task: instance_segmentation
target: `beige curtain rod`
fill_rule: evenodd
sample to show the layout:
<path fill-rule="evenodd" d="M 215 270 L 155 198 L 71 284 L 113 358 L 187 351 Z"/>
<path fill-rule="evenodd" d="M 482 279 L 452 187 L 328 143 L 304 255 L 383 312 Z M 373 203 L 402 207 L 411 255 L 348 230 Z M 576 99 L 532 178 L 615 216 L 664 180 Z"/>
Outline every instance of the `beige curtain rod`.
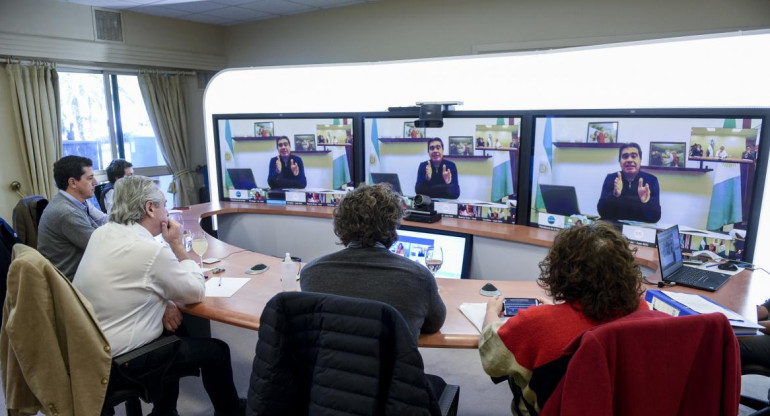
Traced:
<path fill-rule="evenodd" d="M 96 64 L 88 65 L 81 63 L 61 61 L 55 61 L 40 59 L 24 59 L 8 56 L 0 57 L 0 62 L 18 64 L 51 64 L 61 68 L 87 70 L 92 70 L 122 72 L 140 73 L 144 72 L 168 75 L 176 75 L 197 76 L 197 71 L 187 71 L 172 69 L 131 67 L 100 66 Z"/>

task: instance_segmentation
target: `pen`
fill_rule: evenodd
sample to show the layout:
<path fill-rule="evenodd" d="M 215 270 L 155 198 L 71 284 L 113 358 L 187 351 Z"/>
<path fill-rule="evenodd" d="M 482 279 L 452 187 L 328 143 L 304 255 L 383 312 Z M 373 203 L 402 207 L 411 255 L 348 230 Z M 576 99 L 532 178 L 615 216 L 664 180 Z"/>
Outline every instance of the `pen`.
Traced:
<path fill-rule="evenodd" d="M 222 277 L 220 274 L 219 279 L 218 286 L 222 286 Z"/>
<path fill-rule="evenodd" d="M 715 264 L 705 266 L 706 268 L 710 268 L 715 267 L 719 265 L 719 263 L 715 263 Z"/>

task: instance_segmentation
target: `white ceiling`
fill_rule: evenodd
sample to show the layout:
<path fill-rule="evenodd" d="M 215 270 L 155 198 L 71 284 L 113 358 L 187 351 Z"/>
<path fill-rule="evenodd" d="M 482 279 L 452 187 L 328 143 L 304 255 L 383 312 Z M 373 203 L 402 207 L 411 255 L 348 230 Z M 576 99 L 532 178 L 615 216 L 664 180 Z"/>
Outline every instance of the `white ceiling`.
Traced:
<path fill-rule="evenodd" d="M 342 7 L 381 0 L 55 0 L 61 2 L 74 3 L 116 10 L 128 10 L 139 13 L 225 26 L 317 11 L 332 8 Z"/>

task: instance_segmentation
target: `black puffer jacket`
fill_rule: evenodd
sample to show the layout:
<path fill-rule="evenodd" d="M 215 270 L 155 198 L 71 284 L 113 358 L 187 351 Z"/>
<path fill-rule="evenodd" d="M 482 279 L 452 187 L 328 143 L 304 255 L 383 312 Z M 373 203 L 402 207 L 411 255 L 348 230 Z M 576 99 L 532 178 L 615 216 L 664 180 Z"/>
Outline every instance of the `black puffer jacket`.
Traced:
<path fill-rule="evenodd" d="M 382 302 L 317 293 L 286 292 L 278 294 L 269 301 L 260 320 L 259 336 L 248 395 L 248 415 L 435 415 L 440 413 L 437 403 L 426 382 L 422 359 L 405 321 L 394 308 Z"/>

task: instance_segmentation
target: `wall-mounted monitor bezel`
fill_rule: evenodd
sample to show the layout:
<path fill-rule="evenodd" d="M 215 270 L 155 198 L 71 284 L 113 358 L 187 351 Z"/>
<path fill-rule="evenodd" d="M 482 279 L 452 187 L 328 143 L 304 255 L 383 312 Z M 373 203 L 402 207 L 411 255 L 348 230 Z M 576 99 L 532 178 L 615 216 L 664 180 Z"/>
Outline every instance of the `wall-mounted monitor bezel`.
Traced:
<path fill-rule="evenodd" d="M 296 135 L 316 134 L 316 131 L 280 131 L 280 122 L 296 120 L 305 121 L 318 120 L 318 124 L 333 125 L 333 119 L 347 119 L 352 133 L 352 139 L 326 144 L 327 147 L 334 146 L 343 146 L 346 142 L 352 146 L 348 161 L 350 184 L 356 184 L 358 164 L 356 155 L 359 151 L 356 137 L 360 135 L 359 130 L 359 113 L 351 112 L 341 113 L 337 112 L 329 113 L 240 113 L 212 114 L 214 136 L 215 159 L 216 163 L 215 170 L 218 183 L 219 201 L 241 201 L 246 198 L 251 202 L 265 202 L 263 201 L 253 201 L 250 197 L 234 198 L 229 195 L 230 191 L 225 185 L 224 173 L 225 163 L 223 158 L 221 141 L 226 139 L 222 136 L 226 133 L 220 129 L 220 121 L 229 120 L 254 123 L 269 123 L 273 126 L 275 135 L 262 138 L 256 138 L 274 142 L 277 137 L 286 135 L 292 142 L 292 149 L 295 148 L 293 141 Z M 260 175 L 267 169 L 266 164 L 250 167 L 256 178 L 257 185 L 262 188 L 268 188 L 267 180 L 260 179 Z M 255 199 L 264 199 L 268 202 L 279 202 L 268 200 L 270 192 L 255 192 Z M 293 150 L 292 153 L 301 156 L 307 150 Z M 321 151 L 325 147 L 316 143 L 316 148 L 313 152 Z"/>
<path fill-rule="evenodd" d="M 371 119 L 392 119 L 393 127 L 387 137 L 382 137 L 378 126 L 378 139 L 407 143 L 416 142 L 424 143 L 422 153 L 414 156 L 416 160 L 409 162 L 409 167 L 381 173 L 395 173 L 409 178 L 401 178 L 400 183 L 405 196 L 415 196 L 414 170 L 416 171 L 420 162 L 428 159 L 426 143 L 428 139 L 437 136 L 444 141 L 444 156 L 451 160 L 464 156 L 448 154 L 449 137 L 460 136 L 476 136 L 476 125 L 470 130 L 457 131 L 452 129 L 451 124 L 453 120 L 474 119 L 487 119 L 486 125 L 497 126 L 497 119 L 504 118 L 506 127 L 510 123 L 509 119 L 514 119 L 516 137 L 507 140 L 511 143 L 516 143 L 515 153 L 517 160 L 507 160 L 514 164 L 511 174 L 511 192 L 504 195 L 510 198 L 515 198 L 520 206 L 522 187 L 522 180 L 528 172 L 529 164 L 521 155 L 529 153 L 529 144 L 523 139 L 529 136 L 529 125 L 526 111 L 445 111 L 443 116 L 444 128 L 426 128 L 426 138 L 398 137 L 399 131 L 395 129 L 404 122 L 412 121 L 418 117 L 417 111 L 413 114 L 398 111 L 361 113 L 361 146 L 363 163 L 361 168 L 362 182 L 372 183 L 369 173 L 372 149 L 370 142 Z M 478 218 L 503 224 L 520 223 L 520 217 L 515 212 L 515 204 L 503 202 L 486 210 L 490 217 L 496 214 L 505 220 L 494 220 L 490 218 Z M 474 154 L 471 158 L 489 157 L 493 153 L 511 149 L 500 146 L 495 149 L 494 142 L 488 147 L 474 148 Z M 457 216 L 450 205 L 463 204 L 463 189 L 475 187 L 463 187 L 461 183 L 460 199 L 449 201 L 447 212 L 441 212 L 441 207 L 437 207 L 438 211 L 447 216 Z M 484 207 L 484 201 L 492 202 L 492 197 L 474 198 L 472 200 L 480 203 L 479 207 Z M 504 205 L 506 212 L 514 209 L 513 220 L 509 213 L 501 217 L 498 212 Z M 492 178 L 490 178 L 490 190 L 492 187 Z M 462 178 L 463 172 L 458 173 Z"/>
<path fill-rule="evenodd" d="M 750 192 L 750 200 L 747 214 L 743 215 L 743 221 L 746 225 L 746 235 L 742 255 L 744 260 L 752 262 L 764 189 L 770 136 L 768 132 L 770 119 L 770 109 L 762 108 L 701 108 L 685 109 L 667 108 L 665 109 L 612 109 L 590 110 L 542 110 L 529 112 L 531 119 L 530 135 L 527 139 L 531 146 L 528 154 L 532 164 L 527 176 L 529 182 L 527 186 L 530 200 L 525 207 L 520 203 L 519 218 L 527 217 L 525 224 L 536 227 L 540 226 L 536 218 L 532 217 L 533 201 L 536 197 L 536 185 L 539 181 L 541 155 L 536 150 L 543 140 L 543 136 L 545 127 L 538 125 L 539 121 L 549 117 L 553 119 L 568 118 L 585 119 L 591 121 L 601 120 L 620 121 L 619 136 L 618 142 L 628 142 L 629 125 L 622 120 L 661 119 L 735 119 L 739 123 L 736 129 L 743 130 L 739 120 L 746 119 L 760 120 L 762 129 L 758 132 L 756 141 L 759 145 Z M 648 160 L 649 142 L 660 141 L 672 142 L 685 141 L 689 152 L 690 135 L 685 138 L 680 137 L 650 138 L 643 140 L 633 137 L 640 143 L 644 156 L 643 161 Z M 591 144 L 585 144 L 585 128 L 583 124 L 581 137 L 576 137 L 573 143 L 560 144 L 559 146 L 574 150 Z M 681 174 L 695 174 L 694 165 L 701 162 L 688 157 L 686 163 L 687 169 Z M 608 143 L 603 145 L 614 149 L 616 159 L 619 143 Z M 681 168 L 659 167 L 655 169 L 675 171 Z M 704 165 L 713 165 L 716 161 L 705 161 Z"/>

